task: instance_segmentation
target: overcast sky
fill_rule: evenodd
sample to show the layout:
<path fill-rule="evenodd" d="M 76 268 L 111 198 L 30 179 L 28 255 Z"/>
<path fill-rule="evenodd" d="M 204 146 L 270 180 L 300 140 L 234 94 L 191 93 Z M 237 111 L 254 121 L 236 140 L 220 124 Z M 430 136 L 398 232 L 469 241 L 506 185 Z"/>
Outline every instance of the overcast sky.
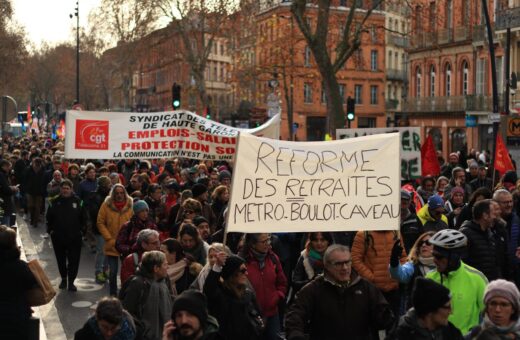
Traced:
<path fill-rule="evenodd" d="M 29 40 L 39 47 L 44 40 L 52 44 L 67 41 L 74 41 L 74 36 L 71 29 L 75 27 L 76 22 L 75 17 L 71 19 L 68 14 L 73 14 L 76 4 L 76 0 L 12 0 L 15 12 L 15 18 L 26 30 Z M 87 22 L 88 14 L 90 10 L 98 6 L 101 0 L 79 0 L 80 12 L 80 26 L 86 26 Z"/>

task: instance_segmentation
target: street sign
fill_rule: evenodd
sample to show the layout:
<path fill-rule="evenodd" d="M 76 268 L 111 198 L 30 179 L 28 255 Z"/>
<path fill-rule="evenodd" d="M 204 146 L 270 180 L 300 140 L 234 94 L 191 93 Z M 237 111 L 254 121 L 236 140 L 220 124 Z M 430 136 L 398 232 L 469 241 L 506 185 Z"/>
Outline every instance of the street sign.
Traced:
<path fill-rule="evenodd" d="M 476 127 L 477 125 L 477 117 L 475 116 L 470 115 L 466 115 L 465 120 L 465 126 L 468 127 Z"/>
<path fill-rule="evenodd" d="M 499 123 L 500 121 L 500 114 L 498 113 L 491 113 L 487 115 L 489 116 L 488 117 L 489 123 Z"/>
<path fill-rule="evenodd" d="M 271 118 L 275 116 L 276 115 L 281 113 L 280 99 L 278 95 L 273 92 L 274 93 L 270 93 L 267 97 L 267 113 L 269 118 Z"/>

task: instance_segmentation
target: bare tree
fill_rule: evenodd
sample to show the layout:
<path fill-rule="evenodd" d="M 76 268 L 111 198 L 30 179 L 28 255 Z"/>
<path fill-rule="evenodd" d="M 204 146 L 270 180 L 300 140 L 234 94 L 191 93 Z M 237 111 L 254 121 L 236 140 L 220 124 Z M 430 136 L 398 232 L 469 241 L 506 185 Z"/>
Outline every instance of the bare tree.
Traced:
<path fill-rule="evenodd" d="M 209 104 L 209 98 L 207 94 L 204 74 L 205 74 L 208 58 L 216 39 L 220 37 L 225 37 L 223 30 L 226 26 L 228 22 L 230 13 L 236 8 L 235 0 L 157 0 L 157 5 L 161 10 L 163 15 L 171 19 L 175 29 L 179 32 L 183 45 L 183 49 L 184 58 L 188 63 L 202 107 L 207 107 Z"/>
<path fill-rule="evenodd" d="M 108 67 L 112 69 L 109 73 L 113 75 L 108 81 L 112 84 L 116 81 L 116 88 L 120 88 L 123 94 L 123 102 L 124 109 L 130 109 L 130 91 L 132 84 L 132 76 L 135 65 L 140 58 L 140 46 L 137 42 L 151 32 L 157 27 L 158 15 L 159 13 L 156 0 L 102 0 L 100 6 L 94 11 L 90 17 L 91 24 L 97 26 L 101 32 L 105 33 L 107 46 L 113 46 L 117 44 L 117 48 L 111 50 L 105 56 L 105 60 L 108 64 Z"/>
<path fill-rule="evenodd" d="M 336 128 L 343 125 L 344 119 L 344 111 L 342 98 L 336 76 L 337 73 L 361 45 L 363 32 L 367 30 L 366 23 L 373 11 L 381 6 L 383 0 L 362 1 L 356 0 L 348 0 L 349 10 L 343 23 L 337 16 L 346 14 L 331 13 L 333 0 L 293 0 L 291 9 L 298 26 L 306 41 L 313 55 L 322 79 L 327 102 L 328 132 L 334 136 Z M 336 39 L 331 39 L 329 32 L 332 25 L 339 25 L 342 34 Z M 317 23 L 313 28 L 306 19 L 309 11 L 316 11 Z"/>

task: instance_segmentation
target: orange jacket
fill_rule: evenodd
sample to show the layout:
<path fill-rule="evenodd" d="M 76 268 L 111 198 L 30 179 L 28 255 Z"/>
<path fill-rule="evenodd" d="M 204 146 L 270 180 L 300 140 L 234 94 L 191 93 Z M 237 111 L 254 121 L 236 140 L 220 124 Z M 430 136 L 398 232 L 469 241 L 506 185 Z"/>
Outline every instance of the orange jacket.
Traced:
<path fill-rule="evenodd" d="M 390 257 L 394 243 L 399 238 L 403 250 L 400 261 L 403 265 L 406 261 L 406 256 L 402 239 L 395 231 L 357 231 L 352 248 L 352 261 L 353 267 L 359 275 L 371 282 L 382 291 L 386 292 L 398 289 L 398 281 L 391 278 L 389 271 Z M 368 234 L 368 240 L 366 237 Z"/>

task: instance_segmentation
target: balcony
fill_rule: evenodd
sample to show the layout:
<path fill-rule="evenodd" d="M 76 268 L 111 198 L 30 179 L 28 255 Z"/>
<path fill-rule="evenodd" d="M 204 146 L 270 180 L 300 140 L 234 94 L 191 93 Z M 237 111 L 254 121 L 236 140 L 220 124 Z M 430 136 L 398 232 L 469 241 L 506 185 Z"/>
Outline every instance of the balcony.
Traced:
<path fill-rule="evenodd" d="M 386 76 L 387 80 L 404 81 L 408 78 L 407 77 L 405 70 L 390 69 L 386 69 Z"/>
<path fill-rule="evenodd" d="M 444 29 L 438 31 L 438 43 L 441 44 L 445 44 L 453 42 L 453 29 Z"/>
<path fill-rule="evenodd" d="M 469 31 L 470 30 L 466 27 L 462 27 L 456 27 L 454 32 L 455 34 L 454 40 L 457 42 L 464 41 L 470 38 Z"/>
<path fill-rule="evenodd" d="M 396 99 L 389 99 L 385 101 L 385 106 L 386 110 L 395 110 L 397 109 L 399 105 L 399 101 Z"/>
<path fill-rule="evenodd" d="M 412 36 L 411 45 L 413 46 L 409 46 L 413 49 L 417 49 L 421 48 L 430 47 L 436 44 L 437 40 L 437 33 L 435 32 L 419 32 Z"/>
<path fill-rule="evenodd" d="M 486 29 L 485 25 L 478 25 L 473 27 L 473 32 L 472 37 L 473 43 L 483 42 L 487 40 Z"/>
<path fill-rule="evenodd" d="M 408 48 L 409 46 L 409 39 L 406 37 L 393 34 L 389 34 L 388 37 L 387 43 L 388 45 L 392 45 L 399 48 Z"/>
<path fill-rule="evenodd" d="M 492 112 L 492 96 L 470 95 L 467 96 L 434 97 L 410 98 L 405 102 L 403 104 L 403 112 L 428 113 L 437 113 L 463 111 L 483 111 Z"/>
<path fill-rule="evenodd" d="M 497 12 L 495 16 L 495 30 L 504 30 L 509 27 L 512 28 L 520 28 L 520 8 L 517 4 L 515 8 L 508 8 Z"/>

